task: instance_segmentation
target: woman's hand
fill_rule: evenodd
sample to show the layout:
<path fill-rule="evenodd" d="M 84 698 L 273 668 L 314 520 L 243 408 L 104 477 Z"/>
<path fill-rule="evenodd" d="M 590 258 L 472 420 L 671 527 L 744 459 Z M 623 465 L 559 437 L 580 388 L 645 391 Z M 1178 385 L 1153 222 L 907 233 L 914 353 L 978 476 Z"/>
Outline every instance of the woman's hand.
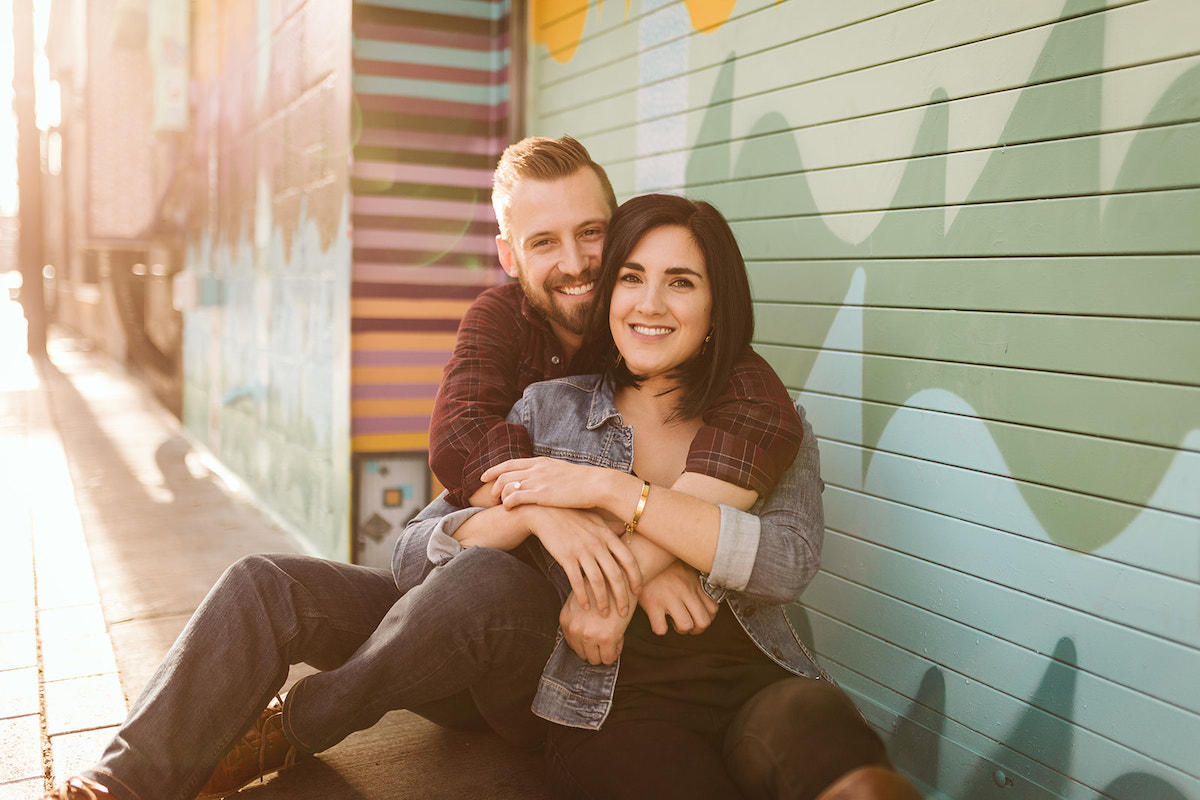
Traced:
<path fill-rule="evenodd" d="M 526 519 L 529 531 L 539 539 L 548 553 L 563 567 L 575 595 L 584 609 L 591 610 L 593 598 L 596 611 L 606 617 L 614 604 L 619 615 L 627 615 L 636 605 L 636 593 L 641 587 L 641 573 L 635 556 L 599 513 L 588 510 L 555 508 L 542 506 L 527 506 L 518 510 Z"/>
<path fill-rule="evenodd" d="M 699 634 L 707 629 L 719 610 L 719 605 L 706 593 L 701 585 L 697 572 L 680 561 L 676 561 L 645 584 L 640 594 L 639 603 L 646 613 L 653 631 L 658 635 L 665 635 L 668 629 L 667 616 L 671 619 L 674 629 L 681 634 Z"/>
<path fill-rule="evenodd" d="M 603 616 L 585 607 L 577 594 L 572 593 L 567 599 L 560 613 L 560 624 L 566 642 L 579 657 L 594 665 L 614 663 L 621 653 L 624 635 L 633 614 L 632 610 L 626 614 L 612 614 Z"/>
<path fill-rule="evenodd" d="M 510 459 L 483 472 L 481 479 L 484 483 L 493 482 L 493 501 L 508 508 L 529 504 L 562 508 L 592 508 L 602 505 L 605 487 L 616 478 L 629 477 L 626 473 L 610 469 L 580 465 L 549 457 Z"/>

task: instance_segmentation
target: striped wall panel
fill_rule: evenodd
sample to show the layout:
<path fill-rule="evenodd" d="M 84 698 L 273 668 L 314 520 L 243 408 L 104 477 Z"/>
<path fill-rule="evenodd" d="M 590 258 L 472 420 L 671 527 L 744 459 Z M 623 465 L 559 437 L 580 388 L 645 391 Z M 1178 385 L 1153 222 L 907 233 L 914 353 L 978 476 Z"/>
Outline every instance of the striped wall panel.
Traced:
<path fill-rule="evenodd" d="M 576 134 L 605 165 L 621 198 L 652 190 L 681 191 L 713 201 L 730 217 L 746 255 L 756 298 L 756 345 L 803 401 L 821 442 L 827 529 L 822 571 L 789 613 L 888 743 L 894 759 L 932 796 L 977 800 L 1009 798 L 1200 799 L 1200 259 L 1200 6 L 1189 0 L 1019 0 L 980 8 L 973 0 L 742 1 L 722 4 L 659 0 L 574 7 L 534 0 L 530 92 L 532 134 Z"/>
<path fill-rule="evenodd" d="M 429 416 L 442 369 L 452 349 L 459 319 L 479 291 L 505 280 L 495 260 L 495 221 L 490 205 L 491 170 L 508 140 L 508 2 L 504 0 L 391 0 L 353 5 L 354 143 L 351 169 L 353 250 L 351 416 L 354 453 L 427 449 Z"/>

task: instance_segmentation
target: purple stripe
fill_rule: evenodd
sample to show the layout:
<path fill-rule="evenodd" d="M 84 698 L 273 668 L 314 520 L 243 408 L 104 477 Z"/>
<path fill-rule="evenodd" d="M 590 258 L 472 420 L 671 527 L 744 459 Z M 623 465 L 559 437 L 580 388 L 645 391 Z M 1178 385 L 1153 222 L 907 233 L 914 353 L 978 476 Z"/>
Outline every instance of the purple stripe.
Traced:
<path fill-rule="evenodd" d="M 403 433 L 428 433 L 430 417 L 426 416 L 395 416 L 371 418 L 357 418 L 352 421 L 351 428 L 352 435 Z"/>
<path fill-rule="evenodd" d="M 355 74 L 365 76 L 393 77 L 481 85 L 503 85 L 507 78 L 507 69 L 488 71 L 484 70 L 379 60 L 355 59 L 353 63 Z"/>
<path fill-rule="evenodd" d="M 508 101 L 489 105 L 408 97 L 397 95 L 364 94 L 356 94 L 358 105 L 365 111 L 377 111 L 401 114 L 414 114 L 486 121 L 496 121 L 503 118 L 507 112 Z"/>
<path fill-rule="evenodd" d="M 392 298 L 425 300 L 429 299 L 446 300 L 473 301 L 481 291 L 480 287 L 468 286 L 394 283 L 368 283 L 354 282 L 352 286 L 351 297 L 356 298 L 370 298 L 385 299 Z"/>
<path fill-rule="evenodd" d="M 394 230 L 363 228 L 356 226 L 354 232 L 354 245 L 359 248 L 405 249 L 419 251 L 434 250 L 443 252 L 450 251 L 492 255 L 495 251 L 496 244 L 494 235 L 486 236 L 452 233 L 429 232 L 417 230 Z"/>
<path fill-rule="evenodd" d="M 389 351 L 370 350 L 366 351 L 355 351 L 352 355 L 351 367 L 394 366 L 444 366 L 449 359 L 451 353 L 443 351 Z"/>
<path fill-rule="evenodd" d="M 400 216 L 459 220 L 463 219 L 485 221 L 495 226 L 494 212 L 490 203 L 485 201 L 471 202 L 396 197 L 356 195 L 353 199 L 352 212 L 356 215 L 383 216 Z"/>
<path fill-rule="evenodd" d="M 351 333 L 372 332 L 426 332 L 457 333 L 460 319 L 395 319 L 353 318 L 351 322 Z"/>
<path fill-rule="evenodd" d="M 394 399 L 430 399 L 434 397 L 438 389 L 438 384 L 416 383 L 418 384 L 362 384 L 351 386 L 351 400 Z"/>
<path fill-rule="evenodd" d="M 352 164 L 351 177 L 407 183 L 460 186 L 491 189 L 492 173 L 486 170 L 479 170 L 386 162 L 371 162 L 357 161 Z"/>

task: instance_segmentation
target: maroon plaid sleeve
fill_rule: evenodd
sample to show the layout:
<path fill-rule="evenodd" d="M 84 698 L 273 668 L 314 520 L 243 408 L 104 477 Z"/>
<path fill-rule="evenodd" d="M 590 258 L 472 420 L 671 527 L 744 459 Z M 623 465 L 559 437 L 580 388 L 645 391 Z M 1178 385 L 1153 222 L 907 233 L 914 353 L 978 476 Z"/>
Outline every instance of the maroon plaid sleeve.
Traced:
<path fill-rule="evenodd" d="M 533 455 L 531 444 L 525 427 L 506 423 L 506 416 L 528 383 L 525 341 L 529 327 L 521 313 L 519 286 L 511 284 L 481 294 L 461 320 L 454 352 L 444 371 L 432 415 L 430 429 L 430 468 L 450 493 L 449 501 L 460 506 L 468 506 L 468 498 L 483 485 L 478 478 L 484 470 L 507 459 Z"/>
<path fill-rule="evenodd" d="M 687 471 L 706 475 L 756 491 L 761 497 L 767 495 L 795 458 L 803 436 L 802 422 L 792 400 L 782 382 L 769 364 L 750 348 L 735 365 L 728 385 L 716 402 L 703 416 L 704 425 L 693 439 L 686 465 Z"/>

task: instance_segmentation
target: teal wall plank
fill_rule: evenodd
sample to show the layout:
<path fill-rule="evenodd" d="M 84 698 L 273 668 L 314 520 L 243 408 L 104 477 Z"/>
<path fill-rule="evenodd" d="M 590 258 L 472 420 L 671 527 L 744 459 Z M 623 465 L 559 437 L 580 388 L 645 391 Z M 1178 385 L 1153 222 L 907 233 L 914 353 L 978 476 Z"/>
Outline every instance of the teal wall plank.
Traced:
<path fill-rule="evenodd" d="M 751 272 L 757 319 L 756 345 L 807 407 L 821 445 L 828 533 L 823 571 L 792 611 L 823 659 L 885 736 L 897 762 L 926 790 L 951 798 L 1200 798 L 1200 681 L 1200 487 L 1200 66 L 1200 5 L 1191 0 L 1015 0 L 980 10 L 973 0 L 740 1 L 724 5 L 665 0 L 596 4 L 569 14 L 550 0 L 539 4 L 554 21 L 535 25 L 530 58 L 530 132 L 577 135 L 608 168 L 619 197 L 663 189 L 712 200 L 732 219 Z"/>

